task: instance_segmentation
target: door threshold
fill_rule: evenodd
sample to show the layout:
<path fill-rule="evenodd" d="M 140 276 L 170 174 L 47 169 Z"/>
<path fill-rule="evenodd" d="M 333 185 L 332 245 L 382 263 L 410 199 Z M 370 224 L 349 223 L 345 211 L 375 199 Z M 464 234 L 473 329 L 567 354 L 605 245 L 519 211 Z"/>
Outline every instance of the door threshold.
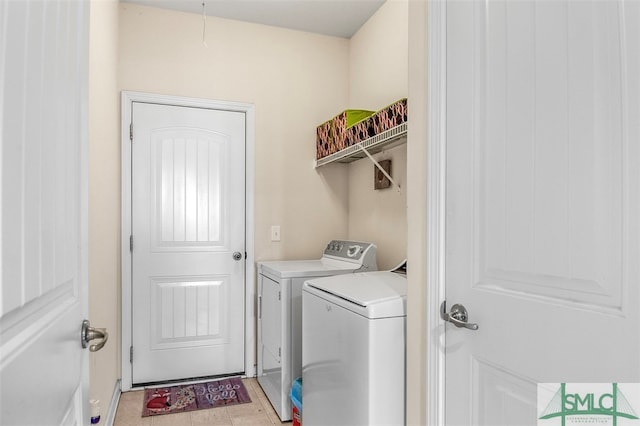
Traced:
<path fill-rule="evenodd" d="M 176 385 L 185 385 L 205 382 L 227 378 L 238 377 L 243 378 L 247 377 L 245 372 L 238 372 L 234 373 L 224 374 L 218 375 L 204 376 L 189 378 L 147 382 L 141 383 L 133 383 L 131 390 L 139 390 L 147 388 L 166 387 Z"/>

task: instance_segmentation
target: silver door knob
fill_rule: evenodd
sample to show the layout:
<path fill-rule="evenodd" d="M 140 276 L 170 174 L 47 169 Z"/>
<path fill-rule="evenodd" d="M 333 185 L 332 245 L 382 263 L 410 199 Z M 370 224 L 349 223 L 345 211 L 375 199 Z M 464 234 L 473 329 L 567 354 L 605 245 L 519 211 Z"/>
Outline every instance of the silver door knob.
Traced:
<path fill-rule="evenodd" d="M 471 323 L 467 322 L 468 318 L 468 313 L 466 309 L 463 305 L 459 304 L 455 304 L 451 307 L 451 311 L 447 313 L 446 310 L 446 301 L 443 301 L 441 305 L 440 311 L 441 317 L 445 321 L 453 323 L 457 327 L 461 328 L 463 327 L 472 330 L 478 330 L 479 326 L 475 323 Z"/>
<path fill-rule="evenodd" d="M 237 251 L 233 253 L 233 259 L 237 261 L 238 261 L 242 259 L 242 253 Z"/>
<path fill-rule="evenodd" d="M 81 343 L 83 348 L 89 347 L 90 352 L 95 352 L 103 348 L 108 340 L 108 334 L 105 328 L 95 328 L 90 326 L 90 322 L 88 320 L 84 320 L 82 324 L 81 337 Z M 97 343 L 89 346 L 89 342 L 96 339 L 102 339 Z"/>

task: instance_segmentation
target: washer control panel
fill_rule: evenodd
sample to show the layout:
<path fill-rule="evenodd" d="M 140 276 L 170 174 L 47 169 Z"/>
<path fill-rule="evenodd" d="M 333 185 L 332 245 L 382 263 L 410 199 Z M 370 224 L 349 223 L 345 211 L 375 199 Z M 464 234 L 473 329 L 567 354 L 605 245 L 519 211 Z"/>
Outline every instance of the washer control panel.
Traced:
<path fill-rule="evenodd" d="M 374 255 L 375 256 L 376 247 L 373 243 L 339 240 L 332 240 L 327 245 L 324 251 L 324 256 L 335 258 L 346 259 L 363 263 L 363 259 L 367 253 Z"/>

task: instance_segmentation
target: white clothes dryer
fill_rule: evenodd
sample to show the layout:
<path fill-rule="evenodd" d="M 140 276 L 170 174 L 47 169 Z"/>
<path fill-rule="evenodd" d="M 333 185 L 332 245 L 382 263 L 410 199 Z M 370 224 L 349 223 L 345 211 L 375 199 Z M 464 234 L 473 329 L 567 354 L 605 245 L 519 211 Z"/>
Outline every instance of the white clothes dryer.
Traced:
<path fill-rule="evenodd" d="M 303 422 L 306 426 L 350 425 L 354 426 L 377 425 L 405 425 L 405 353 L 407 280 L 405 274 L 388 271 L 360 273 L 308 280 L 303 286 L 303 356 L 302 404 Z"/>
<path fill-rule="evenodd" d="M 268 261 L 258 263 L 258 330 L 257 379 L 273 407 L 282 421 L 292 420 L 292 408 L 289 396 L 289 392 L 294 380 L 302 375 L 302 344 L 301 340 L 302 328 L 302 285 L 307 279 L 366 271 L 377 271 L 375 244 L 366 242 L 334 240 L 328 243 L 321 258 L 316 260 Z"/>

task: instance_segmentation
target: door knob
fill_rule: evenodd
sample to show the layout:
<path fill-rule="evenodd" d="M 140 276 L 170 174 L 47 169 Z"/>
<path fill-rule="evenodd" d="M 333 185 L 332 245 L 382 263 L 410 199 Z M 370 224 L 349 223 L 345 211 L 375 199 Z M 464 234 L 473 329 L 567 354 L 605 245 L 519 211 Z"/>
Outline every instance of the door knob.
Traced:
<path fill-rule="evenodd" d="M 237 251 L 233 253 L 233 259 L 237 261 L 238 261 L 242 259 L 242 253 Z"/>
<path fill-rule="evenodd" d="M 461 328 L 463 327 L 472 330 L 478 330 L 479 326 L 475 323 L 471 323 L 467 322 L 468 318 L 468 313 L 466 309 L 463 305 L 459 304 L 454 304 L 451 308 L 451 310 L 448 314 L 446 311 L 446 301 L 443 301 L 441 305 L 440 311 L 441 317 L 445 321 L 453 323 L 457 327 Z"/>
<path fill-rule="evenodd" d="M 88 345 L 91 352 L 95 352 L 103 348 L 108 339 L 108 334 L 105 328 L 95 328 L 90 326 L 90 322 L 88 320 L 84 320 L 82 324 L 81 337 L 82 348 L 87 348 Z M 102 339 L 97 343 L 89 346 L 89 342 L 96 339 Z"/>

